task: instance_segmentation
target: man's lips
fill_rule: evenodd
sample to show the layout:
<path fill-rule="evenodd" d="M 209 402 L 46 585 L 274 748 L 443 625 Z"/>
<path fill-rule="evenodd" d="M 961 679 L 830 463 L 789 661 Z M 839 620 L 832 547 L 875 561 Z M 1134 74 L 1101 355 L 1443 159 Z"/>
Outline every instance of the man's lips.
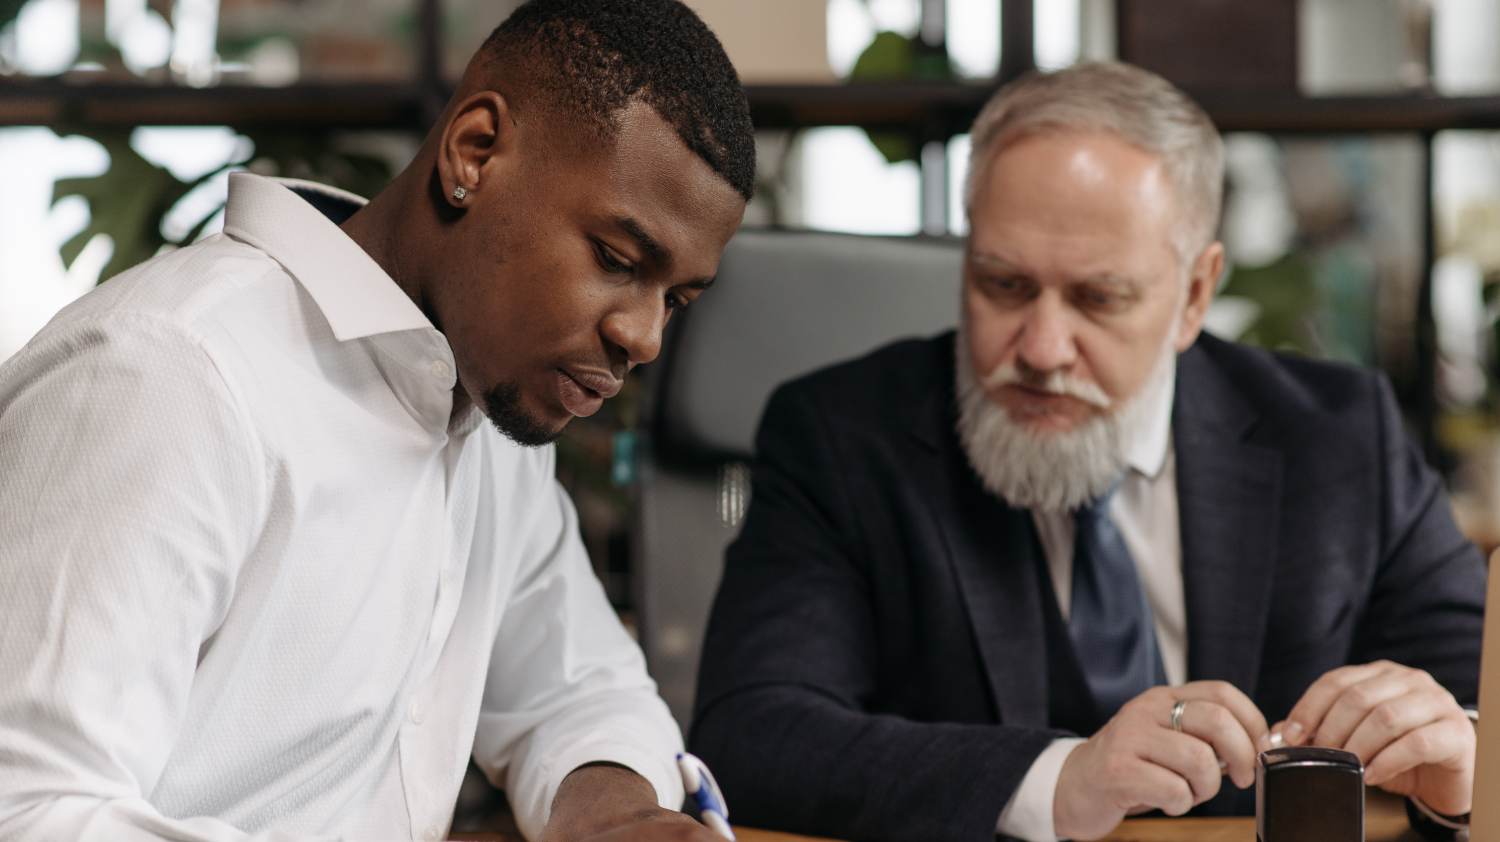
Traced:
<path fill-rule="evenodd" d="M 1050 402 L 1055 401 L 1070 401 L 1083 402 L 1073 396 L 1040 388 L 1019 384 L 1008 384 L 1002 389 L 1025 400 Z"/>
<path fill-rule="evenodd" d="M 1008 384 L 1000 389 L 999 400 L 1018 420 L 1054 417 L 1078 420 L 1096 410 L 1090 403 L 1074 396 L 1020 384 Z"/>
<path fill-rule="evenodd" d="M 585 389 L 598 395 L 604 399 L 608 399 L 617 396 L 623 385 L 623 380 L 616 377 L 609 373 L 590 369 L 578 368 L 566 368 L 561 371 Z"/>
<path fill-rule="evenodd" d="M 610 375 L 584 369 L 558 369 L 558 393 L 560 401 L 569 413 L 578 417 L 587 417 L 596 413 L 601 407 L 604 400 L 617 395 L 624 383 Z"/>

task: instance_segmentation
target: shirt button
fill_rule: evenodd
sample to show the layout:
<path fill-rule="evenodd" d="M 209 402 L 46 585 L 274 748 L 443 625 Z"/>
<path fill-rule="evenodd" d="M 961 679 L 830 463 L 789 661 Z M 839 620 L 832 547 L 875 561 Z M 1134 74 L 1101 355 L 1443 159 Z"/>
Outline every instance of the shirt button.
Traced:
<path fill-rule="evenodd" d="M 441 830 L 437 828 L 429 828 L 424 834 L 424 839 L 428 842 L 436 842 L 441 839 L 442 835 Z"/>
<path fill-rule="evenodd" d="M 452 378 L 452 369 L 444 360 L 434 360 L 430 365 L 430 370 L 433 376 L 441 380 L 446 380 Z"/>
<path fill-rule="evenodd" d="M 420 701 L 413 701 L 409 708 L 409 719 L 414 724 L 421 724 L 424 718 L 424 709 Z"/>

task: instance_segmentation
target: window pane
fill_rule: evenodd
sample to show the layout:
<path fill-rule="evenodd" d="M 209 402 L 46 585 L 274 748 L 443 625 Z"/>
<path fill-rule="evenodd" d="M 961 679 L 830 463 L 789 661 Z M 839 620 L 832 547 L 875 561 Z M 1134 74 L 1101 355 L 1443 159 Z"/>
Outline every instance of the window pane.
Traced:
<path fill-rule="evenodd" d="M 785 212 L 789 225 L 825 230 L 870 234 L 915 234 L 920 228 L 920 176 L 918 164 L 911 160 L 890 164 L 862 129 L 842 127 L 809 130 L 801 135 L 787 179 L 792 188 Z"/>
<path fill-rule="evenodd" d="M 1000 0 L 948 0 L 946 44 L 954 66 L 960 75 L 969 78 L 989 78 L 995 75 L 999 68 L 1001 27 L 1000 14 Z"/>
<path fill-rule="evenodd" d="M 1082 51 L 1082 37 L 1080 0 L 1036 0 L 1033 5 L 1034 37 L 1034 52 L 1037 66 L 1044 70 L 1055 70 L 1077 63 Z"/>
<path fill-rule="evenodd" d="M 970 166 L 970 157 L 972 145 L 970 135 L 962 134 L 951 139 L 948 146 L 948 163 L 949 227 L 950 233 L 957 235 L 966 235 L 969 229 L 967 214 L 965 190 Z"/>
<path fill-rule="evenodd" d="M 1439 358 L 1437 385 L 1440 414 L 1438 421 L 1439 442 L 1453 460 L 1452 482 L 1455 506 L 1466 533 L 1487 548 L 1500 544 L 1500 319 L 1500 178 L 1500 132 L 1443 132 L 1434 141 L 1434 195 L 1437 248 L 1432 294 Z"/>
<path fill-rule="evenodd" d="M 1500 4 L 1483 0 L 1299 0 L 1299 71 L 1302 90 L 1311 95 L 1386 93 L 1432 89 L 1447 95 L 1495 93 L 1500 90 L 1500 55 L 1494 48 L 1494 33 L 1500 30 Z"/>
<path fill-rule="evenodd" d="M 1231 267 L 1210 325 L 1218 333 L 1262 346 L 1383 367 L 1406 395 L 1415 378 L 1416 303 L 1421 283 L 1423 150 L 1418 138 L 1396 137 L 1311 140 L 1238 133 L 1227 137 L 1228 189 L 1222 233 Z"/>

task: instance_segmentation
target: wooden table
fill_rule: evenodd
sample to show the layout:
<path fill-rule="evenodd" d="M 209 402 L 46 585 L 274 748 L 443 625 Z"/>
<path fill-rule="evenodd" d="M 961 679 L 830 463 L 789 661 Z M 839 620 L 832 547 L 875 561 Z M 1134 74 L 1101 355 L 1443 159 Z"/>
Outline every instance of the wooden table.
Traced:
<path fill-rule="evenodd" d="M 1201 819 L 1181 819 L 1158 818 L 1129 820 L 1106 839 L 1110 842 L 1232 842 L 1255 842 L 1255 826 L 1253 818 Z M 1421 837 L 1411 830 L 1402 800 L 1372 788 L 1367 792 L 1365 821 L 1367 842 L 1420 842 Z"/>
<path fill-rule="evenodd" d="M 1255 842 L 1255 827 L 1253 818 L 1204 819 L 1200 818 L 1177 819 L 1158 818 L 1127 820 L 1117 831 L 1106 838 L 1107 842 Z M 1409 826 L 1402 801 L 1379 791 L 1370 790 L 1366 802 L 1366 842 L 1417 842 L 1421 839 Z M 831 842 L 810 837 L 736 828 L 738 842 Z"/>
<path fill-rule="evenodd" d="M 1253 818 L 1225 818 L 1221 819 L 1191 818 L 1183 819 L 1155 818 L 1128 820 L 1114 833 L 1106 837 L 1106 842 L 1255 842 L 1255 827 Z M 1420 837 L 1410 829 L 1401 799 L 1370 789 L 1366 802 L 1366 842 L 1420 842 Z M 836 842 L 813 837 L 736 827 L 738 842 Z M 456 834 L 451 838 L 489 842 L 522 842 L 519 834 Z"/>

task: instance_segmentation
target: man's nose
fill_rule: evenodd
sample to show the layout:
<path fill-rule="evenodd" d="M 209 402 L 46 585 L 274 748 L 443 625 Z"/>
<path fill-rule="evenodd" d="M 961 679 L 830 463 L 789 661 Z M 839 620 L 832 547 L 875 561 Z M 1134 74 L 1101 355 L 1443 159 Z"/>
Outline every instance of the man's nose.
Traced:
<path fill-rule="evenodd" d="M 1022 325 L 1017 352 L 1020 363 L 1026 367 L 1039 372 L 1048 372 L 1065 369 L 1071 366 L 1077 359 L 1077 350 L 1071 318 L 1064 305 L 1053 297 L 1045 295 L 1037 299 Z"/>
<path fill-rule="evenodd" d="M 631 367 L 653 361 L 660 353 L 667 312 L 666 308 L 659 299 L 643 298 L 622 306 L 608 315 L 603 322 L 602 331 L 605 337 L 620 353 L 627 365 Z"/>

